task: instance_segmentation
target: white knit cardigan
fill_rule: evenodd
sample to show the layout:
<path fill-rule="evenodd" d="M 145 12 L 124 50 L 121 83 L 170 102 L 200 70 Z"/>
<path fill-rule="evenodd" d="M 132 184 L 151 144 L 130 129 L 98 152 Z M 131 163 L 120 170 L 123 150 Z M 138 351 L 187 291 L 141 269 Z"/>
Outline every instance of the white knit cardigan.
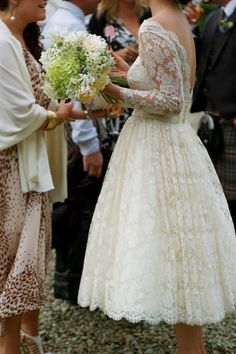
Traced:
<path fill-rule="evenodd" d="M 64 127 L 62 125 L 51 131 L 46 133 L 40 129 L 47 117 L 47 110 L 36 103 L 32 88 L 30 76 L 24 58 L 22 48 L 19 41 L 13 36 L 7 26 L 0 19 L 0 151 L 8 148 L 12 146 L 17 145 L 18 158 L 22 192 L 25 193 L 32 191 L 41 192 L 46 192 L 50 191 L 49 195 L 52 202 L 59 201 L 63 201 L 67 194 L 66 171 L 67 158 L 66 143 L 64 136 Z M 56 109 L 56 102 L 51 102 L 49 109 Z"/>

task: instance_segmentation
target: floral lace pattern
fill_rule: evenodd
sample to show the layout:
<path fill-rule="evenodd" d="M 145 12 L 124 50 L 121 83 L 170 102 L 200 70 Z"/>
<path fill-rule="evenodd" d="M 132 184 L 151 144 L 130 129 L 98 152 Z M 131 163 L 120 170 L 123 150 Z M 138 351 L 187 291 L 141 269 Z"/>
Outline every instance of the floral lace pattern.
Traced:
<path fill-rule="evenodd" d="M 189 92 L 188 87 L 185 93 L 183 82 L 183 77 L 189 81 L 189 72 L 187 66 L 184 50 L 179 44 L 173 33 L 165 31 L 159 25 L 149 21 L 145 21 L 140 32 L 140 54 L 138 63 L 134 66 L 142 66 L 147 80 L 147 85 L 143 91 L 137 90 L 121 89 L 122 97 L 126 105 L 132 108 L 144 109 L 147 112 L 164 115 L 178 115 L 182 110 L 185 97 Z M 132 76 L 132 71 L 137 69 L 132 68 L 130 75 Z"/>
<path fill-rule="evenodd" d="M 189 70 L 183 49 L 174 35 L 151 23 L 146 22 L 141 26 L 140 37 L 141 49 L 140 56 L 129 71 L 129 82 L 132 90 L 123 89 L 122 94 L 127 105 L 135 108 L 133 115 L 126 123 L 114 151 L 96 208 L 91 227 L 78 299 L 79 304 L 92 310 L 99 308 L 115 320 L 125 318 L 132 322 L 144 320 L 149 323 L 157 323 L 163 320 L 172 324 L 181 322 L 193 325 L 199 325 L 220 321 L 227 312 L 234 310 L 236 299 L 236 249 L 235 232 L 221 185 L 208 155 L 197 135 L 184 120 L 191 97 L 189 81 Z"/>

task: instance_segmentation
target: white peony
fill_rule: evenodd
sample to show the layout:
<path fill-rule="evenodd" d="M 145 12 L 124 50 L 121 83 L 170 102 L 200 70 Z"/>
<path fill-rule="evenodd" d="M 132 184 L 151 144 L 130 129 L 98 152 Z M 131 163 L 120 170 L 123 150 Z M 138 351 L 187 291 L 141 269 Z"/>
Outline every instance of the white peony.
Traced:
<path fill-rule="evenodd" d="M 96 52 L 106 48 L 106 42 L 101 40 L 101 38 L 97 37 L 90 35 L 92 36 L 88 36 L 88 37 L 84 43 L 84 48 L 90 51 Z"/>
<path fill-rule="evenodd" d="M 109 81 L 109 74 L 114 63 L 114 59 L 112 57 L 105 40 L 100 37 L 83 32 L 75 31 L 61 30 L 52 36 L 52 46 L 44 53 L 43 53 L 40 60 L 43 66 L 44 74 L 44 89 L 48 96 L 60 99 L 70 98 L 79 100 L 85 104 L 89 104 L 92 100 L 106 85 Z"/>

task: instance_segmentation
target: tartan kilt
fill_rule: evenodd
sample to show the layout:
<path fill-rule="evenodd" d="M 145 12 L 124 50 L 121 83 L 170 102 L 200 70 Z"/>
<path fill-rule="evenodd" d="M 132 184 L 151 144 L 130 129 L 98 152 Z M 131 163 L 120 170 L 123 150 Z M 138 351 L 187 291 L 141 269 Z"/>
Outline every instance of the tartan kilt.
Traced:
<path fill-rule="evenodd" d="M 220 180 L 223 187 L 224 192 L 228 201 L 236 200 L 236 127 L 233 125 L 222 125 L 223 136 L 224 142 L 224 151 L 216 156 L 212 158 L 213 163 L 218 174 Z"/>

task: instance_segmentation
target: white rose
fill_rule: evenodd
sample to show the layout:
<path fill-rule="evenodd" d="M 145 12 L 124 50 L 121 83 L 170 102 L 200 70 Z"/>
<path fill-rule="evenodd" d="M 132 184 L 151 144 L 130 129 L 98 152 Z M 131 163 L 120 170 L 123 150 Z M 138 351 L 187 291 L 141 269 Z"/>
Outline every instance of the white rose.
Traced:
<path fill-rule="evenodd" d="M 89 51 L 99 51 L 104 48 L 105 48 L 104 44 L 98 37 L 92 36 L 88 36 L 88 37 L 84 42 L 84 48 L 88 50 Z"/>

